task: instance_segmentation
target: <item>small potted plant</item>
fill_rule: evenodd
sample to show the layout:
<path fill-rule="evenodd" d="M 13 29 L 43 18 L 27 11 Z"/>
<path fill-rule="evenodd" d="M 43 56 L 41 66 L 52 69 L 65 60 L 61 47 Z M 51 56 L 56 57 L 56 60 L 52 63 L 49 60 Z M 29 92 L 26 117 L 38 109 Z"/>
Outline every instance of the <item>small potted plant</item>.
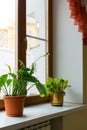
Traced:
<path fill-rule="evenodd" d="M 40 59 L 40 58 L 45 56 L 49 54 L 47 52 L 46 54 L 41 56 L 33 63 L 32 64 L 29 68 L 25 67 L 25 66 L 21 60 L 20 63 L 20 67 L 17 71 L 17 74 L 13 73 L 10 66 L 8 65 L 7 65 L 9 72 L 0 76 L 0 90 L 3 94 L 6 113 L 9 116 L 22 116 L 23 114 L 24 100 L 26 96 L 29 89 L 28 87 L 27 89 L 27 83 L 30 82 L 28 83 L 33 83 L 35 85 L 39 92 L 42 97 L 43 93 L 46 97 L 47 93 L 44 87 L 44 86 L 34 75 L 35 65 L 36 61 Z M 31 86 L 30 87 L 31 89 Z"/>
<path fill-rule="evenodd" d="M 70 87 L 70 85 L 68 85 L 68 80 L 61 79 L 57 77 L 54 78 L 50 77 L 49 77 L 46 82 L 45 87 L 48 95 L 50 95 L 51 104 L 55 106 L 62 106 L 63 104 L 63 99 L 65 92 L 64 90 L 68 87 Z"/>

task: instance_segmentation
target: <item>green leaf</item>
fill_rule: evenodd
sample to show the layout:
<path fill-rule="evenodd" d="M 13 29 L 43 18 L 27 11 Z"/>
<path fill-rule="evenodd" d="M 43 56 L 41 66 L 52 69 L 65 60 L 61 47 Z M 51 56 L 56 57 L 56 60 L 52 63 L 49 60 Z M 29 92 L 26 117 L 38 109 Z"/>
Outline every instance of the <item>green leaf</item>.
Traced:
<path fill-rule="evenodd" d="M 12 78 L 16 78 L 17 77 L 16 74 L 12 73 L 9 73 L 9 74 Z"/>
<path fill-rule="evenodd" d="M 25 67 L 24 63 L 20 60 L 19 61 L 21 67 Z"/>
<path fill-rule="evenodd" d="M 44 85 L 39 82 L 36 83 L 36 88 L 37 88 L 39 92 L 41 97 L 46 96 L 48 96 L 47 92 L 44 86 Z"/>
<path fill-rule="evenodd" d="M 17 85 L 18 79 L 14 78 L 16 79 L 13 79 L 13 87 L 15 87 L 16 83 Z"/>
<path fill-rule="evenodd" d="M 7 63 L 6 66 L 8 67 L 10 74 L 11 72 L 11 65 L 10 67 Z"/>
<path fill-rule="evenodd" d="M 8 74 L 5 74 L 1 76 L 0 79 L 0 88 L 4 86 L 7 80 L 8 76 Z"/>
<path fill-rule="evenodd" d="M 33 62 L 30 70 L 30 74 L 31 76 L 34 72 L 35 68 L 35 64 Z"/>
<path fill-rule="evenodd" d="M 9 86 L 11 84 L 12 80 L 13 79 L 7 79 L 7 86 Z"/>

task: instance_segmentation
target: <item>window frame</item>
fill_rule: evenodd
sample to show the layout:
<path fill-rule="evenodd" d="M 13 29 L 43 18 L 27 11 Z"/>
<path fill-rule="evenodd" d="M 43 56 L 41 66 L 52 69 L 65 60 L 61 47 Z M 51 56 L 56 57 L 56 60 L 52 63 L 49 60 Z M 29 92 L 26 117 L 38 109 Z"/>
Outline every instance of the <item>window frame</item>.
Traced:
<path fill-rule="evenodd" d="M 22 60 L 24 63 L 25 65 L 26 63 L 26 51 L 27 47 L 26 32 L 26 0 L 18 0 L 18 31 L 17 29 L 18 33 L 18 37 L 17 35 L 18 39 L 17 38 L 18 42 L 18 59 Z M 52 0 L 48 0 L 48 51 L 50 54 L 48 58 L 48 76 L 53 76 L 53 41 L 52 43 L 53 39 L 53 33 L 52 22 L 53 24 L 52 19 Z M 31 96 L 30 98 L 28 95 L 25 101 L 25 106 L 35 104 L 46 102 L 50 101 L 49 100 L 49 97 L 45 97 L 43 98 L 38 95 L 36 96 Z M 0 110 L 4 109 L 4 102 L 2 98 L 0 101 Z M 17 62 L 18 66 L 19 67 L 20 67 L 18 63 Z"/>

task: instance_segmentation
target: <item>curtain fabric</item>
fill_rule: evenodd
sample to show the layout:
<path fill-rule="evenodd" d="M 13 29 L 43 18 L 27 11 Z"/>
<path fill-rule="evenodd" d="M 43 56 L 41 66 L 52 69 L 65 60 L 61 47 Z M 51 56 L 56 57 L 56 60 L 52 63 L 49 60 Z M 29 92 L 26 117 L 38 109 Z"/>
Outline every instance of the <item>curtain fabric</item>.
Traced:
<path fill-rule="evenodd" d="M 86 13 L 87 11 L 87 0 L 81 0 L 81 5 L 86 7 Z"/>
<path fill-rule="evenodd" d="M 83 39 L 87 39 L 87 8 L 86 10 L 87 4 L 87 0 L 68 0 L 70 12 L 70 17 L 74 19 L 74 24 L 77 25 L 78 25 L 78 31 L 81 32 L 82 32 L 82 37 Z"/>

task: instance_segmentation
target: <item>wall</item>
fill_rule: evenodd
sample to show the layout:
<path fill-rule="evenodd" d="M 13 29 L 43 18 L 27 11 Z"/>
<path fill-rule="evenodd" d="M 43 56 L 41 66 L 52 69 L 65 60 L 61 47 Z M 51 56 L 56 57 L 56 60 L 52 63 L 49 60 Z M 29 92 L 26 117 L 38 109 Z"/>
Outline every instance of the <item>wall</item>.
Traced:
<path fill-rule="evenodd" d="M 83 109 L 85 110 L 78 111 L 65 116 L 64 115 L 63 122 L 63 130 L 87 130 L 87 109 Z"/>
<path fill-rule="evenodd" d="M 83 68 L 82 61 L 83 60 L 82 58 L 83 54 L 82 49 L 82 40 L 81 33 L 78 32 L 78 28 L 74 23 L 73 19 L 70 18 L 70 11 L 68 7 L 68 3 L 67 0 L 54 0 L 53 3 L 53 40 L 54 38 L 53 43 L 54 44 L 53 47 L 54 51 L 53 52 L 54 64 L 53 68 L 54 74 L 54 76 L 58 76 L 69 80 L 69 82 L 72 86 L 69 90 L 68 88 L 66 93 L 65 100 L 65 101 L 72 102 L 82 103 L 83 101 L 83 79 L 82 66 Z"/>
<path fill-rule="evenodd" d="M 54 76 L 58 76 L 69 80 L 69 81 L 72 86 L 71 88 L 67 90 L 65 98 L 65 101 L 81 103 L 87 103 L 87 59 L 87 47 L 85 46 L 83 46 L 82 42 L 81 33 L 78 32 L 78 27 L 74 25 L 74 23 L 73 19 L 70 18 L 70 13 L 67 0 L 54 0 L 53 3 L 53 45 L 54 43 L 53 47 L 54 51 L 53 52 L 54 64 L 53 68 L 54 72 Z M 86 124 L 87 118 L 87 110 L 85 109 L 63 116 L 63 130 L 86 130 L 87 128 L 87 122 Z"/>

